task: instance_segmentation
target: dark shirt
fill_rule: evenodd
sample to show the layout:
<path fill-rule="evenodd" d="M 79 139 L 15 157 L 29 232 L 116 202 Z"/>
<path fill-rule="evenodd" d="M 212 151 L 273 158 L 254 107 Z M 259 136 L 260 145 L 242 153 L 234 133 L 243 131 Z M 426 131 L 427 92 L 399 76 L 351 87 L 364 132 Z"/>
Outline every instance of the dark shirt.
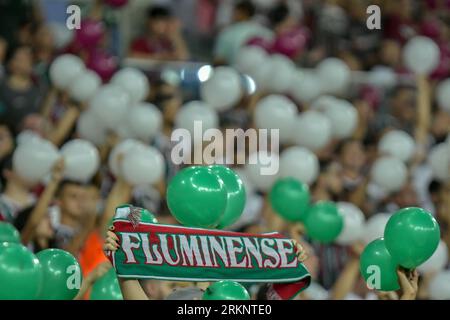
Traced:
<path fill-rule="evenodd" d="M 38 88 L 33 85 L 25 90 L 17 90 L 10 87 L 6 81 L 0 83 L 0 121 L 3 122 L 11 128 L 16 134 L 18 131 L 23 119 L 28 115 L 39 111 L 40 95 Z"/>

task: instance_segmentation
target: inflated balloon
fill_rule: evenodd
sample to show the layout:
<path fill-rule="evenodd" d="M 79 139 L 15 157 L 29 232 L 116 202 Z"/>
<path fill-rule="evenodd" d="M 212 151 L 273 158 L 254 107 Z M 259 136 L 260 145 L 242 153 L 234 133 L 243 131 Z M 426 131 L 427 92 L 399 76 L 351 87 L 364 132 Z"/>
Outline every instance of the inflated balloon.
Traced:
<path fill-rule="evenodd" d="M 21 243 L 20 235 L 16 228 L 15 229 L 13 225 L 12 224 L 0 221 L 0 243 L 4 242 L 17 243 Z"/>
<path fill-rule="evenodd" d="M 441 143 L 431 148 L 430 154 L 428 158 L 428 162 L 432 170 L 432 174 L 434 178 L 442 182 L 447 182 L 450 178 L 450 151 L 448 145 L 445 143 Z"/>
<path fill-rule="evenodd" d="M 432 278 L 429 284 L 427 292 L 429 293 L 430 299 L 437 300 L 450 300 L 450 270 L 446 270 L 439 273 Z"/>
<path fill-rule="evenodd" d="M 251 46 L 246 46 L 240 49 L 240 50 L 236 56 L 234 63 L 234 67 L 239 71 L 243 73 L 250 73 L 256 69 L 261 67 L 265 63 L 268 58 L 267 52 L 263 49 L 259 47 L 249 45 Z"/>
<path fill-rule="evenodd" d="M 439 83 L 436 89 L 436 100 L 439 107 L 446 111 L 450 113 L 450 78 L 447 79 Z"/>
<path fill-rule="evenodd" d="M 331 123 L 329 119 L 321 113 L 314 110 L 309 110 L 302 113 L 297 117 L 292 133 L 292 141 L 300 146 L 305 147 L 311 150 L 320 150 L 328 144 L 331 138 Z"/>
<path fill-rule="evenodd" d="M 214 68 L 212 75 L 207 81 L 201 83 L 200 92 L 201 98 L 210 106 L 219 111 L 229 110 L 239 102 L 243 94 L 243 90 L 240 76 L 238 72 L 232 68 L 223 66 Z"/>
<path fill-rule="evenodd" d="M 204 294 L 201 300 L 250 300 L 250 296 L 248 292 L 242 285 L 238 283 L 233 281 L 224 280 L 222 281 L 216 282 L 211 285 L 206 289 Z"/>
<path fill-rule="evenodd" d="M 385 245 L 385 242 L 383 238 L 378 238 L 367 245 L 361 255 L 360 260 L 360 271 L 369 288 L 385 291 L 394 291 L 400 289 L 397 273 L 397 265 L 392 258 Z"/>
<path fill-rule="evenodd" d="M 111 268 L 107 273 L 95 281 L 92 287 L 90 295 L 90 300 L 123 300 L 122 294 L 116 274 L 114 268 Z"/>
<path fill-rule="evenodd" d="M 280 177 L 292 177 L 308 185 L 313 184 L 316 180 L 319 173 L 319 162 L 316 155 L 307 149 L 302 147 L 290 147 L 282 152 L 280 159 Z"/>
<path fill-rule="evenodd" d="M 242 181 L 240 177 L 231 169 L 227 167 L 219 165 L 213 165 L 209 167 L 213 173 L 217 175 L 223 182 L 225 186 L 227 193 L 227 203 L 225 211 L 217 227 L 217 228 L 222 229 L 226 227 L 231 225 L 238 220 L 244 210 L 246 198 L 246 194 L 244 186 Z"/>
<path fill-rule="evenodd" d="M 336 99 L 333 104 L 326 107 L 323 112 L 329 119 L 331 123 L 331 131 L 333 136 L 340 139 L 345 138 L 350 138 L 357 127 L 359 118 L 358 113 L 355 107 L 349 102 L 345 100 L 341 99 Z"/>
<path fill-rule="evenodd" d="M 295 65 L 292 60 L 283 55 L 278 54 L 272 54 L 266 63 L 269 67 L 269 73 L 270 75 L 267 82 L 266 89 L 271 92 L 278 93 L 287 93 L 292 84 L 294 74 L 296 70 Z"/>
<path fill-rule="evenodd" d="M 295 29 L 285 32 L 279 35 L 275 40 L 271 48 L 271 52 L 281 54 L 286 56 L 292 59 L 296 57 L 300 53 L 304 50 L 308 37 L 308 33 L 306 29 L 302 28 L 295 28 Z"/>
<path fill-rule="evenodd" d="M 375 184 L 376 184 L 388 192 L 394 192 L 400 190 L 404 186 L 407 181 L 407 169 L 404 163 L 400 160 L 394 157 L 390 156 L 383 156 L 375 161 L 372 168 L 371 173 L 372 178 Z"/>
<path fill-rule="evenodd" d="M 86 19 L 81 21 L 80 28 L 77 28 L 75 32 L 75 39 L 76 43 L 80 45 L 83 48 L 90 49 L 98 46 L 104 35 L 105 31 L 105 27 L 102 21 L 91 19 Z"/>
<path fill-rule="evenodd" d="M 80 139 L 74 139 L 63 145 L 61 149 L 61 154 L 64 159 L 64 175 L 66 178 L 71 180 L 85 182 L 92 178 L 99 168 L 100 162 L 100 158 L 98 150 L 91 142 Z"/>
<path fill-rule="evenodd" d="M 68 89 L 71 97 L 77 101 L 82 102 L 86 102 L 90 100 L 95 94 L 99 88 L 102 82 L 101 78 L 94 72 L 90 70 L 85 70 L 84 72 L 76 76 Z"/>
<path fill-rule="evenodd" d="M 271 205 L 274 211 L 287 221 L 304 221 L 310 202 L 310 196 L 309 189 L 307 185 L 298 181 L 297 179 L 291 178 L 284 178 L 278 180 L 273 186 L 269 195 Z"/>
<path fill-rule="evenodd" d="M 439 62 L 440 54 L 439 48 L 435 42 L 429 38 L 424 36 L 415 36 L 408 41 L 403 48 L 403 52 L 402 53 L 404 62 L 407 68 L 414 73 L 428 75 L 437 67 Z"/>
<path fill-rule="evenodd" d="M 126 181 L 133 185 L 138 185 L 153 184 L 161 180 L 165 172 L 165 163 L 164 158 L 160 151 L 153 147 L 144 145 L 133 148 L 132 152 L 126 153 L 123 159 L 122 168 L 123 175 Z"/>
<path fill-rule="evenodd" d="M 302 70 L 298 70 L 294 72 L 292 82 L 289 88 L 288 92 L 296 101 L 304 103 L 308 103 L 312 101 L 318 97 L 322 92 L 322 88 L 321 81 L 319 77 L 316 72 L 312 71 Z"/>
<path fill-rule="evenodd" d="M 169 183 L 167 190 L 167 201 L 169 209 L 173 216 L 183 225 L 194 227 L 212 228 L 216 227 L 220 222 L 226 208 L 227 202 L 227 192 L 223 181 L 210 169 L 206 167 L 193 166 L 184 169 L 177 173 Z"/>
<path fill-rule="evenodd" d="M 119 8 L 125 6 L 128 2 L 128 0 L 104 0 L 105 3 L 110 6 L 114 8 Z"/>
<path fill-rule="evenodd" d="M 42 140 L 42 138 L 40 135 L 35 132 L 31 130 L 23 130 L 25 131 L 21 131 L 16 137 L 16 141 L 17 145 L 21 145 L 22 144 L 38 142 Z"/>
<path fill-rule="evenodd" d="M 121 165 L 120 158 L 122 158 L 122 162 L 126 154 L 133 154 L 134 150 L 138 149 L 142 147 L 142 143 L 136 140 L 130 139 L 126 139 L 117 144 L 112 150 L 109 156 L 108 160 L 108 164 L 109 168 L 115 177 L 119 177 L 122 173 L 123 174 Z"/>
<path fill-rule="evenodd" d="M 69 45 L 70 44 L 74 37 L 74 30 L 69 29 L 65 24 L 56 22 L 53 22 L 48 25 L 52 34 L 53 38 L 54 46 L 55 44 L 56 49 L 62 49 Z"/>
<path fill-rule="evenodd" d="M 43 275 L 43 282 L 41 291 L 39 295 L 39 299 L 46 300 L 71 300 L 78 294 L 81 282 L 82 275 L 80 265 L 73 255 L 66 251 L 59 249 L 47 249 L 37 253 L 37 257 L 42 267 Z"/>
<path fill-rule="evenodd" d="M 78 75 L 82 73 L 85 69 L 83 61 L 78 57 L 74 55 L 70 54 L 64 54 L 59 56 L 54 60 L 50 66 L 49 70 L 49 74 L 52 84 L 59 89 L 66 89 Z"/>
<path fill-rule="evenodd" d="M 444 269 L 448 262 L 448 248 L 446 244 L 443 240 L 440 240 L 439 244 L 436 250 L 431 257 L 422 264 L 417 267 L 420 272 L 424 274 L 431 273 L 436 273 Z"/>
<path fill-rule="evenodd" d="M 131 101 L 133 105 L 139 102 L 143 101 L 148 97 L 150 90 L 149 82 L 147 76 L 141 71 L 135 68 L 128 67 L 122 69 L 115 73 L 110 82 L 119 86 L 125 90 L 129 94 Z"/>
<path fill-rule="evenodd" d="M 336 242 L 343 245 L 347 245 L 351 244 L 356 241 L 360 240 L 362 238 L 363 230 L 365 219 L 364 214 L 358 207 L 353 204 L 349 202 L 337 202 L 338 211 L 343 218 L 343 228 L 341 232 L 336 240 Z"/>
<path fill-rule="evenodd" d="M 100 88 L 90 101 L 90 109 L 102 125 L 110 129 L 116 128 L 127 115 L 127 110 L 130 105 L 129 95 L 119 86 L 112 84 L 107 84 Z"/>
<path fill-rule="evenodd" d="M 245 171 L 248 176 L 250 180 L 257 189 L 261 191 L 266 191 L 270 190 L 270 189 L 277 178 L 277 174 L 279 166 L 279 157 L 277 153 L 273 152 L 269 152 L 263 150 L 256 152 L 249 155 L 248 162 L 245 167 Z"/>
<path fill-rule="evenodd" d="M 32 253 L 25 247 L 18 243 L 4 242 L 0 244 L 0 281 L 1 285 L 0 290 L 0 300 L 32 300 L 37 299 L 43 283 L 43 272 L 42 267 L 35 255 Z"/>
<path fill-rule="evenodd" d="M 365 244 L 367 244 L 378 238 L 383 237 L 385 227 L 390 218 L 391 214 L 383 213 L 379 213 L 372 216 L 368 219 L 363 227 L 362 238 Z"/>
<path fill-rule="evenodd" d="M 343 61 L 337 58 L 327 58 L 322 60 L 317 67 L 317 73 L 321 81 L 322 85 L 322 90 L 327 93 L 334 94 L 339 94 L 345 91 L 348 87 L 350 83 L 351 79 L 351 72 L 347 64 Z"/>
<path fill-rule="evenodd" d="M 293 128 L 297 114 L 297 108 L 295 104 L 285 96 L 279 95 L 269 95 L 258 102 L 255 109 L 254 120 L 256 126 L 261 129 L 279 129 L 279 138 L 282 143 L 287 142 L 290 140 L 292 133 L 291 131 Z"/>
<path fill-rule="evenodd" d="M 430 258 L 438 246 L 440 238 L 440 232 L 438 223 L 430 213 L 421 208 L 411 207 L 399 210 L 391 216 L 386 226 L 384 235 L 386 246 L 395 261 L 400 265 L 406 268 L 415 268 Z"/>
<path fill-rule="evenodd" d="M 128 114 L 127 122 L 127 126 L 131 132 L 133 136 L 144 141 L 149 141 L 157 135 L 160 131 L 162 127 L 163 117 L 161 112 L 155 105 L 148 103 L 143 102 L 136 105 L 131 108 Z"/>
<path fill-rule="evenodd" d="M 339 235 L 343 228 L 343 217 L 339 214 L 338 209 L 333 202 L 325 201 L 319 201 L 310 207 L 304 219 L 307 235 L 314 240 L 325 243 L 329 243 L 335 240 Z"/>
<path fill-rule="evenodd" d="M 102 145 L 106 142 L 107 136 L 107 129 L 100 125 L 96 115 L 92 111 L 88 110 L 82 112 L 79 117 L 77 123 L 77 132 L 80 138 L 87 140 L 93 143 L 98 146 Z"/>
<path fill-rule="evenodd" d="M 33 142 L 19 145 L 15 150 L 13 154 L 13 170 L 20 176 L 31 183 L 35 183 L 41 181 L 51 170 L 53 166 L 60 156 L 56 147 L 51 142 L 41 139 Z"/>
<path fill-rule="evenodd" d="M 219 123 L 217 112 L 213 108 L 209 106 L 205 103 L 200 101 L 192 101 L 183 105 L 180 110 L 176 115 L 175 120 L 175 126 L 178 128 L 183 128 L 188 130 L 192 136 L 194 133 L 194 122 L 197 122 L 198 125 L 201 124 L 202 129 L 205 130 L 218 127 Z"/>
<path fill-rule="evenodd" d="M 118 68 L 118 58 L 104 51 L 100 50 L 92 50 L 89 54 L 87 62 L 87 68 L 96 72 L 104 82 L 108 82 Z"/>
<path fill-rule="evenodd" d="M 393 69 L 389 67 L 381 65 L 372 68 L 368 74 L 368 82 L 373 85 L 379 87 L 392 88 L 397 82 L 397 75 Z"/>
<path fill-rule="evenodd" d="M 414 154 L 415 148 L 415 141 L 410 135 L 403 131 L 399 130 L 392 130 L 385 134 L 381 139 L 378 145 L 378 148 L 381 153 L 393 156 L 405 162 L 410 160 Z"/>

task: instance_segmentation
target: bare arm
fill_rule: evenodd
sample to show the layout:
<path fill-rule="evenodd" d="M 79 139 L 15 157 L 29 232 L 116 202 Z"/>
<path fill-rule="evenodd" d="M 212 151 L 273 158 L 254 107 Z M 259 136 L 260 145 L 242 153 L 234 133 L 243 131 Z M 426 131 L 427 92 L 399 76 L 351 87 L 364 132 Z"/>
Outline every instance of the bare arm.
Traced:
<path fill-rule="evenodd" d="M 62 144 L 67 136 L 69 134 L 76 122 L 80 113 L 77 107 L 72 105 L 68 107 L 63 117 L 59 121 L 54 129 L 49 133 L 48 140 L 58 146 Z"/>
<path fill-rule="evenodd" d="M 51 181 L 46 186 L 37 203 L 33 209 L 27 222 L 21 234 L 22 242 L 26 244 L 30 242 L 34 235 L 36 227 L 45 215 L 51 202 L 53 199 L 60 182 L 62 178 L 64 166 L 62 157 L 55 165 L 53 169 Z"/>
<path fill-rule="evenodd" d="M 108 271 L 112 266 L 110 262 L 105 262 L 100 264 L 90 273 L 87 276 L 83 281 L 80 289 L 77 295 L 74 299 L 75 300 L 82 300 L 86 293 L 98 279 L 108 272 Z"/>

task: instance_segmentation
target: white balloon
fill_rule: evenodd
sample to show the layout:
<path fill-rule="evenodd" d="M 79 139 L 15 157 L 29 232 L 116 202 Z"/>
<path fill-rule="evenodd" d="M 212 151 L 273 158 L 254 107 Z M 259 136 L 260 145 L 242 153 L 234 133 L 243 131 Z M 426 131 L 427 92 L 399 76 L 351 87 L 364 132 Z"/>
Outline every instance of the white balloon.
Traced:
<path fill-rule="evenodd" d="M 200 125 L 203 131 L 213 128 L 217 128 L 219 124 L 219 120 L 217 112 L 212 108 L 205 103 L 201 101 L 192 101 L 183 105 L 180 110 L 176 115 L 175 120 L 175 126 L 178 128 L 183 128 L 188 130 L 191 135 L 195 134 L 194 133 L 194 127 L 196 121 Z"/>
<path fill-rule="evenodd" d="M 269 90 L 269 83 L 271 75 L 271 68 L 269 63 L 265 63 L 256 68 L 255 68 L 249 71 L 248 74 L 254 81 L 255 82 L 257 91 L 262 92 Z"/>
<path fill-rule="evenodd" d="M 358 124 L 358 113 L 355 107 L 349 102 L 345 100 L 340 99 L 336 99 L 335 103 L 331 106 L 325 108 L 324 113 L 329 119 L 331 122 L 331 127 L 332 135 L 337 138 L 347 138 L 351 136 L 355 130 Z"/>
<path fill-rule="evenodd" d="M 295 65 L 292 60 L 283 55 L 279 54 L 273 54 L 266 63 L 268 64 L 269 68 L 269 75 L 266 89 L 274 93 L 287 93 L 289 90 L 292 84 L 296 70 Z"/>
<path fill-rule="evenodd" d="M 415 148 L 415 141 L 410 135 L 403 131 L 399 130 L 392 130 L 382 136 L 381 140 L 379 141 L 378 148 L 380 152 L 384 154 L 393 156 L 405 162 L 410 160 L 414 154 Z"/>
<path fill-rule="evenodd" d="M 397 76 L 395 72 L 392 68 L 385 66 L 380 65 L 373 68 L 372 68 L 368 74 L 368 82 L 373 85 L 380 87 L 390 88 L 394 86 L 397 82 Z"/>
<path fill-rule="evenodd" d="M 49 27 L 51 31 L 53 38 L 54 44 L 57 49 L 61 49 L 67 46 L 72 40 L 74 36 L 74 30 L 68 28 L 65 24 L 54 22 L 49 24 Z"/>
<path fill-rule="evenodd" d="M 240 100 L 243 94 L 241 78 L 237 71 L 230 67 L 218 67 L 213 70 L 212 76 L 206 81 L 201 84 L 200 92 L 202 100 L 206 102 L 210 106 L 219 111 L 228 110 L 237 104 Z"/>
<path fill-rule="evenodd" d="M 63 145 L 61 149 L 61 153 L 64 159 L 64 176 L 68 179 L 76 181 L 85 182 L 92 178 L 98 170 L 100 163 L 100 158 L 98 150 L 91 142 L 80 139 L 74 139 Z"/>
<path fill-rule="evenodd" d="M 446 270 L 439 273 L 432 278 L 429 284 L 428 291 L 429 294 L 431 299 L 436 300 L 450 300 L 450 270 Z"/>
<path fill-rule="evenodd" d="M 322 92 L 322 88 L 321 81 L 319 77 L 316 72 L 303 70 L 297 70 L 293 75 L 292 82 L 289 89 L 289 92 L 295 100 L 299 102 L 308 103 L 317 98 Z"/>
<path fill-rule="evenodd" d="M 110 129 L 116 128 L 123 120 L 127 114 L 127 109 L 130 103 L 128 94 L 122 89 L 118 85 L 108 84 L 100 88 L 91 100 L 90 103 L 90 109 L 100 122 L 106 127 Z"/>
<path fill-rule="evenodd" d="M 259 47 L 255 46 L 246 46 L 242 47 L 236 56 L 234 66 L 237 70 L 243 73 L 250 73 L 256 69 L 259 68 L 264 64 L 265 64 L 268 58 L 268 55 L 265 50 Z"/>
<path fill-rule="evenodd" d="M 131 185 L 143 185 L 156 183 L 163 177 L 165 170 L 165 163 L 164 158 L 160 151 L 153 147 L 142 145 L 132 149 L 134 151 L 126 153 L 122 164 L 122 168 L 124 177 Z"/>
<path fill-rule="evenodd" d="M 127 124 L 129 129 L 134 136 L 145 141 L 149 141 L 156 136 L 161 129 L 162 128 L 163 118 L 162 114 L 156 106 L 152 104 L 148 103 L 139 103 L 139 104 L 131 108 L 128 114 Z"/>
<path fill-rule="evenodd" d="M 119 86 L 125 90 L 128 94 L 130 98 L 131 103 L 135 104 L 142 101 L 146 99 L 149 93 L 150 88 L 147 76 L 141 71 L 135 68 L 128 67 L 119 70 L 115 73 L 110 82 Z"/>
<path fill-rule="evenodd" d="M 404 62 L 407 68 L 414 73 L 427 75 L 431 73 L 438 66 L 440 57 L 440 52 L 439 48 L 435 42 L 429 38 L 424 36 L 415 36 L 408 41 L 403 48 L 402 54 L 403 56 Z"/>
<path fill-rule="evenodd" d="M 117 144 L 111 151 L 108 160 L 108 166 L 112 173 L 115 177 L 119 177 L 121 174 L 120 157 L 122 157 L 122 161 L 126 154 L 133 154 L 136 149 L 143 145 L 137 140 L 130 139 L 126 139 Z"/>
<path fill-rule="evenodd" d="M 431 257 L 422 264 L 416 268 L 422 273 L 431 273 L 438 272 L 444 269 L 446 266 L 448 262 L 448 248 L 446 244 L 443 240 L 440 240 L 439 244 L 436 250 Z"/>
<path fill-rule="evenodd" d="M 254 118 L 254 122 L 259 129 L 279 129 L 279 138 L 282 143 L 289 142 L 292 135 L 292 131 L 298 111 L 296 105 L 286 97 L 281 95 L 269 95 L 258 102 L 255 109 Z"/>
<path fill-rule="evenodd" d="M 16 139 L 17 145 L 20 145 L 28 143 L 33 143 L 38 142 L 42 140 L 42 137 L 33 131 L 29 130 L 24 130 L 17 135 Z"/>
<path fill-rule="evenodd" d="M 343 61 L 337 58 L 327 58 L 321 61 L 317 67 L 317 72 L 319 77 L 321 81 L 323 92 L 334 94 L 339 94 L 344 92 L 348 87 L 350 83 L 351 79 L 351 72 L 347 64 Z"/>
<path fill-rule="evenodd" d="M 307 148 L 311 150 L 319 150 L 327 145 L 331 138 L 331 123 L 329 119 L 321 113 L 313 110 L 309 110 L 302 113 L 297 117 L 292 131 L 293 135 L 292 139 L 294 143 Z"/>
<path fill-rule="evenodd" d="M 374 183 L 381 187 L 388 192 L 395 192 L 400 190 L 405 184 L 407 182 L 408 174 L 407 168 L 404 163 L 400 160 L 394 157 L 390 156 L 383 156 L 375 161 L 371 170 L 371 175 Z"/>
<path fill-rule="evenodd" d="M 277 2 L 277 0 L 252 0 L 255 6 L 261 9 L 269 9 L 274 6 Z"/>
<path fill-rule="evenodd" d="M 436 89 L 436 99 L 439 107 L 446 111 L 450 113 L 450 78 L 447 78 L 447 79 L 440 82 Z"/>
<path fill-rule="evenodd" d="M 248 198 L 254 193 L 255 193 L 255 187 L 251 182 L 249 177 L 245 170 L 246 169 L 240 168 L 236 169 L 234 169 L 235 173 L 240 177 L 243 183 L 245 189 L 246 195 L 247 199 Z"/>
<path fill-rule="evenodd" d="M 71 97 L 76 100 L 80 102 L 86 102 L 90 100 L 95 94 L 101 85 L 102 82 L 100 77 L 94 72 L 90 70 L 86 70 L 76 76 L 71 83 L 68 89 Z"/>
<path fill-rule="evenodd" d="M 245 172 L 249 178 L 251 182 L 257 189 L 263 191 L 267 191 L 270 189 L 277 178 L 277 174 L 279 166 L 279 155 L 273 152 L 262 151 L 258 151 L 253 153 L 249 157 L 248 162 L 245 167 Z"/>
<path fill-rule="evenodd" d="M 19 145 L 15 150 L 13 154 L 13 171 L 30 183 L 36 183 L 42 180 L 46 175 L 50 173 L 53 166 L 60 156 L 57 148 L 49 141 L 42 139 L 37 139 L 32 142 Z"/>
<path fill-rule="evenodd" d="M 77 121 L 77 132 L 80 138 L 87 140 L 93 143 L 98 146 L 102 145 L 106 142 L 107 136 L 107 132 L 106 128 L 102 125 L 95 114 L 91 110 L 86 110 L 81 113 Z"/>
<path fill-rule="evenodd" d="M 448 147 L 445 143 L 440 143 L 432 148 L 429 155 L 428 162 L 431 167 L 432 171 L 433 177 L 440 181 L 445 182 L 450 179 L 450 153 Z"/>
<path fill-rule="evenodd" d="M 305 295 L 311 300 L 327 300 L 329 299 L 329 295 L 328 291 L 319 284 L 313 281 L 304 292 Z"/>
<path fill-rule="evenodd" d="M 338 202 L 337 205 L 339 212 L 343 218 L 344 224 L 343 229 L 340 234 L 336 240 L 337 243 L 344 245 L 348 245 L 362 238 L 365 217 L 362 211 L 358 207 L 351 203 L 347 202 Z"/>
<path fill-rule="evenodd" d="M 384 230 L 386 225 L 388 221 L 392 214 L 384 213 L 379 213 L 374 215 L 368 219 L 363 227 L 362 238 L 365 244 L 369 243 L 376 239 L 384 236 Z"/>
<path fill-rule="evenodd" d="M 337 104 L 339 103 L 339 99 L 331 95 L 323 95 L 312 101 L 311 105 L 311 109 L 316 110 L 323 112 L 328 108 L 332 107 Z"/>
<path fill-rule="evenodd" d="M 280 156 L 280 177 L 292 177 L 306 184 L 310 185 L 315 182 L 319 173 L 319 162 L 316 155 L 307 149 L 302 147 L 290 147 L 283 151 Z"/>
<path fill-rule="evenodd" d="M 77 76 L 85 70 L 85 66 L 82 60 L 78 57 L 74 55 L 70 54 L 64 54 L 57 57 L 52 63 L 49 69 L 49 74 L 51 81 L 56 88 L 62 89 L 66 89 L 72 82 Z"/>

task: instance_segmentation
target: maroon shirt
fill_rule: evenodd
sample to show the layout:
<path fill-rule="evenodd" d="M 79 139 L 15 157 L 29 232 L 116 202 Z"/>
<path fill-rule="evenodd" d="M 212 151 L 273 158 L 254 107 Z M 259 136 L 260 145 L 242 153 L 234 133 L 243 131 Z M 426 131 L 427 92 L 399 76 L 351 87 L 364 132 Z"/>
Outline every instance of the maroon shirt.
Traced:
<path fill-rule="evenodd" d="M 150 39 L 146 37 L 141 37 L 134 40 L 131 45 L 131 50 L 133 53 L 152 54 L 170 53 L 174 50 L 172 42 L 170 40 L 162 38 L 156 39 Z"/>

